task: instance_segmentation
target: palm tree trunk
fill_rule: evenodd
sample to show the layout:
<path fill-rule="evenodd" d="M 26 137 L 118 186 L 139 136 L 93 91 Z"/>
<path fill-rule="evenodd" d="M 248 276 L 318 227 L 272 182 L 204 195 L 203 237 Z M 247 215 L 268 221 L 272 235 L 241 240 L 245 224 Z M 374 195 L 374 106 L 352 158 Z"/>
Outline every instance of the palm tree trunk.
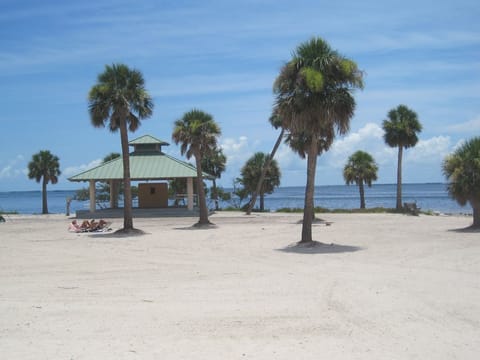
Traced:
<path fill-rule="evenodd" d="M 402 166 L 403 146 L 401 145 L 399 146 L 398 155 L 397 178 L 397 188 L 396 205 L 396 209 L 401 211 L 402 207 Z"/>
<path fill-rule="evenodd" d="M 131 182 L 130 177 L 129 154 L 128 135 L 127 130 L 126 121 L 124 117 L 121 121 L 120 128 L 121 144 L 122 150 L 123 170 L 124 192 L 124 230 L 133 230 L 133 218 L 132 203 Z"/>
<path fill-rule="evenodd" d="M 365 209 L 365 203 L 364 188 L 364 184 L 362 179 L 359 183 L 360 201 L 360 207 L 361 209 Z"/>
<path fill-rule="evenodd" d="M 312 226 L 314 215 L 314 195 L 315 177 L 317 160 L 318 152 L 318 142 L 317 138 L 313 135 L 309 150 L 307 156 L 307 182 L 305 192 L 305 197 L 304 210 L 302 230 L 302 235 L 300 243 L 307 243 L 312 242 Z"/>
<path fill-rule="evenodd" d="M 115 209 L 118 208 L 118 203 L 119 185 L 118 180 L 111 180 L 110 183 L 110 207 Z"/>
<path fill-rule="evenodd" d="M 203 173 L 201 163 L 201 158 L 200 154 L 196 153 L 193 155 L 195 156 L 197 172 L 197 189 L 198 193 L 199 213 L 200 211 L 198 225 L 205 225 L 210 224 L 208 217 L 208 210 L 206 205 L 206 201 L 205 192 L 203 184 Z"/>
<path fill-rule="evenodd" d="M 47 195 L 47 181 L 45 176 L 43 176 L 42 185 L 42 214 L 48 214 Z"/>
<path fill-rule="evenodd" d="M 212 185 L 213 197 L 215 204 L 215 210 L 217 211 L 219 210 L 219 206 L 218 195 L 216 183 L 215 179 L 212 180 Z"/>
<path fill-rule="evenodd" d="M 473 212 L 473 222 L 472 227 L 476 228 L 480 228 L 480 201 L 479 201 L 475 203 L 470 203 L 472 204 Z"/>
<path fill-rule="evenodd" d="M 264 194 L 263 191 L 260 195 L 260 211 L 264 211 Z"/>
<path fill-rule="evenodd" d="M 284 129 L 282 128 L 280 133 L 272 150 L 269 157 L 266 159 L 255 191 L 253 192 L 251 200 L 247 207 L 246 214 L 250 215 L 253 208 L 255 204 L 258 194 L 259 194 L 265 178 L 266 173 L 275 154 L 278 149 L 279 146 L 284 135 Z"/>

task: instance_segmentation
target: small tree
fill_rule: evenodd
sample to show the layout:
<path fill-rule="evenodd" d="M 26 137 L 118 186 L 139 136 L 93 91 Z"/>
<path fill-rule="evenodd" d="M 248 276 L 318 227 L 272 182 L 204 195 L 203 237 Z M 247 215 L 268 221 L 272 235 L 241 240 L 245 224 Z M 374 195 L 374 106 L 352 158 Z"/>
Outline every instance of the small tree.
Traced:
<path fill-rule="evenodd" d="M 269 121 L 274 128 L 276 129 L 280 128 L 280 132 L 278 137 L 269 155 L 266 159 L 265 163 L 259 178 L 255 189 L 247 206 L 246 210 L 246 214 L 250 215 L 256 201 L 256 199 L 261 190 L 261 187 L 264 181 L 266 174 L 267 170 L 279 147 L 283 138 L 284 138 L 285 130 L 281 125 L 281 120 L 278 115 L 275 109 L 269 119 Z"/>
<path fill-rule="evenodd" d="M 473 228 L 480 228 L 480 137 L 475 137 L 464 144 L 460 147 L 452 154 L 446 157 L 443 163 L 443 171 L 449 182 L 447 188 L 450 196 L 458 202 L 461 206 L 465 206 L 469 202 L 473 209 Z"/>
<path fill-rule="evenodd" d="M 210 152 L 204 155 L 202 159 L 202 167 L 203 171 L 213 176 L 212 183 L 211 199 L 215 201 L 215 210 L 219 210 L 219 196 L 217 187 L 216 183 L 216 179 L 221 178 L 221 174 L 225 171 L 226 167 L 226 157 L 223 153 L 222 149 L 216 147 Z"/>
<path fill-rule="evenodd" d="M 244 186 L 241 178 L 235 178 L 233 181 L 233 188 L 232 195 L 230 200 L 232 205 L 234 209 L 242 209 L 246 206 L 248 206 L 248 203 L 244 205 L 243 206 L 243 202 L 247 199 L 249 194 L 248 190 Z"/>
<path fill-rule="evenodd" d="M 365 206 L 364 184 L 371 187 L 373 181 L 377 181 L 377 175 L 378 167 L 373 158 L 370 154 L 363 151 L 358 151 L 349 157 L 343 171 L 343 176 L 347 185 L 355 183 L 359 186 L 360 198 L 360 208 L 364 210 Z"/>
<path fill-rule="evenodd" d="M 261 176 L 263 169 L 266 169 L 265 173 L 265 177 L 258 193 L 260 197 L 260 210 L 264 211 L 264 200 L 265 194 L 271 194 L 274 190 L 274 189 L 280 185 L 280 179 L 281 175 L 277 160 L 269 158 L 268 154 L 260 152 L 256 152 L 250 159 L 249 158 L 241 170 L 241 182 L 249 194 L 253 194 L 256 190 L 258 182 Z M 268 165 L 265 164 L 268 160 Z"/>
<path fill-rule="evenodd" d="M 29 172 L 28 173 L 28 179 L 35 179 L 38 183 L 42 182 L 42 214 L 48 214 L 47 193 L 47 184 L 49 183 L 56 184 L 61 173 L 60 171 L 59 158 L 51 153 L 47 150 L 43 150 L 38 153 L 33 155 L 31 160 L 28 165 Z"/>

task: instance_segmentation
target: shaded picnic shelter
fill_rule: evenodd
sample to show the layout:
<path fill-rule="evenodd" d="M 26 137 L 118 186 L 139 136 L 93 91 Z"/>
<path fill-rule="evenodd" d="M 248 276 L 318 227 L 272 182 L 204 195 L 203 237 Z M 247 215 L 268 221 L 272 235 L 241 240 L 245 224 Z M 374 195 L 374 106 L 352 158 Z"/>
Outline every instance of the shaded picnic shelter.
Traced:
<path fill-rule="evenodd" d="M 134 216 L 160 216 L 167 214 L 175 216 L 192 216 L 196 214 L 195 207 L 194 181 L 197 177 L 197 168 L 188 163 L 173 157 L 162 152 L 162 147 L 169 144 L 150 135 L 145 135 L 128 142 L 134 148 L 130 155 L 130 175 L 131 181 L 138 181 L 138 207 L 133 208 Z M 89 182 L 89 210 L 78 210 L 76 216 L 82 218 L 109 217 L 121 217 L 122 213 L 118 206 L 118 198 L 120 186 L 123 180 L 123 160 L 121 156 L 73 176 L 67 180 L 74 182 Z M 107 182 L 110 186 L 110 209 L 96 209 L 96 182 Z M 175 179 L 186 179 L 186 194 L 175 194 L 175 206 L 169 206 L 168 181 Z M 204 173 L 202 178 L 211 178 L 211 176 Z"/>

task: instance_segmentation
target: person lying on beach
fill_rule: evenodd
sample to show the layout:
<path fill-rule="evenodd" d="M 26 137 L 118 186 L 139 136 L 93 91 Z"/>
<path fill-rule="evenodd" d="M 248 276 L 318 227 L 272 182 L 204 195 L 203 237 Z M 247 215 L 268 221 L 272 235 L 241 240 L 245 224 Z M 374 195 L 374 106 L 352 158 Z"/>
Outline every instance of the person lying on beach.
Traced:
<path fill-rule="evenodd" d="M 100 230 L 104 229 L 107 225 L 107 222 L 105 220 L 101 219 L 98 224 L 98 228 L 96 228 Z"/>
<path fill-rule="evenodd" d="M 98 222 L 93 219 L 89 222 L 88 220 L 84 220 L 81 225 L 78 225 L 77 221 L 75 220 L 72 221 L 68 228 L 69 231 L 74 232 L 85 232 L 100 231 L 105 229 L 108 223 L 104 220 L 102 219 Z"/>
<path fill-rule="evenodd" d="M 80 228 L 83 231 L 89 231 L 91 227 L 90 222 L 88 220 L 84 220 L 81 225 Z"/>
<path fill-rule="evenodd" d="M 73 220 L 69 225 L 68 230 L 74 232 L 81 232 L 82 229 L 80 225 L 79 226 L 76 220 Z"/>
<path fill-rule="evenodd" d="M 94 231 L 98 229 L 99 223 L 94 220 L 96 219 L 92 219 L 90 222 L 90 226 L 89 230 L 92 231 Z"/>

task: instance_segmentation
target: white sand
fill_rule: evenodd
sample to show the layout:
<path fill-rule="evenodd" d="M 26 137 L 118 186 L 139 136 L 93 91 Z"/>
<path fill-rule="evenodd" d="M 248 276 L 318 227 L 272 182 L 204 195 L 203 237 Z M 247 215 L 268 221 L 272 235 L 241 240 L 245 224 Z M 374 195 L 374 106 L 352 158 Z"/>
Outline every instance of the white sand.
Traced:
<path fill-rule="evenodd" d="M 213 229 L 191 230 L 196 218 L 134 219 L 134 226 L 149 233 L 143 236 L 119 238 L 105 235 L 73 234 L 66 231 L 69 220 L 64 216 L 7 216 L 7 222 L 0 225 L 0 358 L 5 359 L 390 359 L 480 359 L 480 233 L 452 231 L 469 226 L 472 218 L 439 216 L 367 215 L 330 214 L 321 216 L 334 223 L 330 226 L 316 225 L 313 230 L 315 240 L 335 244 L 312 249 L 288 248 L 300 238 L 299 215 L 266 214 L 249 216 L 228 213 L 212 215 L 211 220 L 219 226 Z M 115 219 L 113 227 L 120 228 L 123 220 Z"/>

